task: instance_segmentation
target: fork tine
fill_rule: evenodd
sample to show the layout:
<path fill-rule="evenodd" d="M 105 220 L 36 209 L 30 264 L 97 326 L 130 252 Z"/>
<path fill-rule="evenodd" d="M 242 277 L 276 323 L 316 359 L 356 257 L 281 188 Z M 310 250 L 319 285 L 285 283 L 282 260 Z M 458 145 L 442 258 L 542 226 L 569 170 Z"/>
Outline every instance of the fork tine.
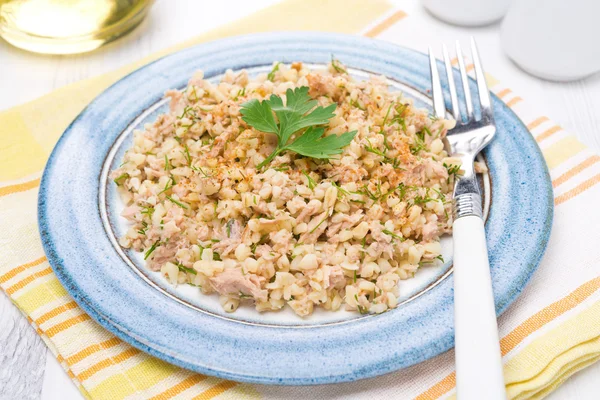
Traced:
<path fill-rule="evenodd" d="M 454 79 L 453 75 L 453 71 L 448 52 L 447 48 L 445 44 L 443 44 L 443 53 L 449 88 L 451 98 L 452 112 L 455 120 L 460 122 L 461 118 L 460 110 L 458 104 L 457 93 Z"/>
<path fill-rule="evenodd" d="M 477 82 L 479 95 L 479 99 L 481 107 L 481 111 L 482 119 L 489 118 L 493 118 L 493 110 L 492 110 L 490 98 L 483 69 L 481 63 L 476 43 L 473 37 L 471 37 L 471 49 Z"/>
<path fill-rule="evenodd" d="M 456 41 L 456 52 L 460 70 L 462 83 L 465 99 L 467 114 L 467 123 L 473 119 L 473 106 L 469 86 L 467 74 L 462 53 L 461 47 L 459 41 Z"/>
<path fill-rule="evenodd" d="M 430 47 L 429 49 L 430 69 L 432 85 L 432 93 L 434 110 L 434 114 L 436 117 L 445 118 L 445 104 L 441 84 L 438 70 L 436 60 Z"/>

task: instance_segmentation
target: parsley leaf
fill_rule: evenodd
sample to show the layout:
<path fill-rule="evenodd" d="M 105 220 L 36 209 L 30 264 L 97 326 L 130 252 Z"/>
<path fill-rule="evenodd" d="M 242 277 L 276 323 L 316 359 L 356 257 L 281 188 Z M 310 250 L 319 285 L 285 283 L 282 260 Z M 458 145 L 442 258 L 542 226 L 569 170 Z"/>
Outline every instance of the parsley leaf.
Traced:
<path fill-rule="evenodd" d="M 267 100 L 263 101 L 259 101 L 255 99 L 249 101 L 242 104 L 241 112 L 243 116 L 243 120 L 250 125 L 261 132 L 279 134 L 279 129 L 273 115 L 271 107 Z"/>
<path fill-rule="evenodd" d="M 340 135 L 333 134 L 328 136 L 323 137 L 324 128 L 320 127 L 318 128 L 310 127 L 305 131 L 303 135 L 287 146 L 287 149 L 308 157 L 323 159 L 329 158 L 333 155 L 341 153 L 343 147 L 347 146 L 353 139 L 356 133 L 357 132 L 347 132 Z"/>
<path fill-rule="evenodd" d="M 325 107 L 317 106 L 317 102 L 308 95 L 309 87 L 301 87 L 293 90 L 289 88 L 286 93 L 287 102 L 284 106 L 282 98 L 276 95 L 271 95 L 269 99 L 261 101 L 254 99 L 242 104 L 241 113 L 245 122 L 254 128 L 262 132 L 276 134 L 279 143 L 273 153 L 257 166 L 258 170 L 268 163 L 276 156 L 283 151 L 292 151 L 307 157 L 325 159 L 342 152 L 342 148 L 350 143 L 356 134 L 356 131 L 323 137 L 324 128 L 316 128 L 316 126 L 326 124 L 334 115 L 335 103 Z M 297 137 L 293 142 L 288 143 L 291 137 L 297 133 Z M 276 123 L 273 112 L 277 118 Z M 303 132 L 298 131 L 308 128 Z"/>

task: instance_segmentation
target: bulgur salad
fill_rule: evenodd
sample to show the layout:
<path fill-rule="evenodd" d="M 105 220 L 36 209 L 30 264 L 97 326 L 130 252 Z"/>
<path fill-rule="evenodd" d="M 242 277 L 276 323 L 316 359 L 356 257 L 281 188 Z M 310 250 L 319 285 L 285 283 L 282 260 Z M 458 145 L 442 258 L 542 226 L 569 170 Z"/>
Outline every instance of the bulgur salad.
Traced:
<path fill-rule="evenodd" d="M 246 71 L 227 71 L 217 85 L 205 80 L 202 72 L 197 72 L 184 90 L 169 90 L 170 111 L 134 133 L 133 144 L 124 156 L 122 165 L 110 173 L 126 205 L 121 215 L 132 224 L 119 245 L 143 253 L 149 270 L 162 272 L 170 283 L 195 285 L 203 294 L 218 293 L 224 311 L 234 312 L 241 303 L 253 304 L 258 311 L 277 311 L 288 306 L 300 316 L 310 315 L 316 307 L 334 311 L 342 307 L 362 313 L 382 313 L 398 304 L 398 281 L 411 278 L 420 267 L 441 262 L 440 236 L 451 231 L 452 219 L 451 197 L 459 161 L 448 156 L 442 140 L 455 121 L 432 118 L 397 92 L 391 92 L 385 77 L 373 76 L 366 80 L 354 79 L 335 58 L 325 69 L 311 69 L 299 62 L 289 65 L 274 63 L 271 71 L 251 78 Z"/>

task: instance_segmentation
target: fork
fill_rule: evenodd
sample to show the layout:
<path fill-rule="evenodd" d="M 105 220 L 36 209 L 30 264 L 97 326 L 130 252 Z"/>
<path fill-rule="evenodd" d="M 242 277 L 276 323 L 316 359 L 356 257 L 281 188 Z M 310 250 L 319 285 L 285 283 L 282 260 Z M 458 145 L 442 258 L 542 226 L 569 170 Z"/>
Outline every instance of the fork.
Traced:
<path fill-rule="evenodd" d="M 460 44 L 456 41 L 456 51 L 464 94 L 466 114 L 466 121 L 462 118 L 451 64 L 447 48 L 443 44 L 443 53 L 453 116 L 457 125 L 448 132 L 447 139 L 450 145 L 452 156 L 460 158 L 463 174 L 458 177 L 454 190 L 454 217 L 453 230 L 454 252 L 454 306 L 456 379 L 457 399 L 462 400 L 488 399 L 493 400 L 506 398 L 496 316 L 484 227 L 481 196 L 474 169 L 475 156 L 494 138 L 496 130 L 490 97 L 475 41 L 471 37 L 471 50 L 475 71 L 480 108 L 480 117 L 476 118 L 466 70 Z M 429 49 L 434 115 L 440 118 L 446 118 L 446 107 L 436 61 L 430 48 Z"/>

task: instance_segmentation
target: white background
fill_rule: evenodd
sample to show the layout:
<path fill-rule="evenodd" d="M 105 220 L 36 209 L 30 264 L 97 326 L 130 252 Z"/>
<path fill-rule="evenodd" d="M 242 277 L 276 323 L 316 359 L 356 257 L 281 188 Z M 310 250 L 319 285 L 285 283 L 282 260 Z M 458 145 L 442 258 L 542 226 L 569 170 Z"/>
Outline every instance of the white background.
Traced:
<path fill-rule="evenodd" d="M 107 72 L 251 13 L 274 3 L 278 0 L 227 0 L 217 1 L 177 0 L 159 0 L 141 26 L 126 37 L 89 54 L 70 56 L 41 56 L 18 50 L 0 40 L 0 110 L 32 100 L 62 86 Z M 449 44 L 455 39 L 466 40 L 471 34 L 477 38 L 482 58 L 488 72 L 498 78 L 560 125 L 576 134 L 580 140 L 600 152 L 599 114 L 594 111 L 600 109 L 600 75 L 576 82 L 559 84 L 541 80 L 525 74 L 507 59 L 501 49 L 497 24 L 482 28 L 469 28 L 451 27 L 435 20 L 423 10 L 418 0 L 393 0 L 397 5 L 411 15 L 420 15 L 446 31 Z M 4 294 L 0 294 L 0 399 L 34 399 L 55 400 L 84 399 L 29 324 Z M 575 399 L 584 400 L 598 399 L 600 386 L 600 363 L 577 374 L 547 398 L 551 400 Z M 410 37 L 401 41 L 410 47 Z M 421 45 L 415 45 L 422 51 Z"/>

